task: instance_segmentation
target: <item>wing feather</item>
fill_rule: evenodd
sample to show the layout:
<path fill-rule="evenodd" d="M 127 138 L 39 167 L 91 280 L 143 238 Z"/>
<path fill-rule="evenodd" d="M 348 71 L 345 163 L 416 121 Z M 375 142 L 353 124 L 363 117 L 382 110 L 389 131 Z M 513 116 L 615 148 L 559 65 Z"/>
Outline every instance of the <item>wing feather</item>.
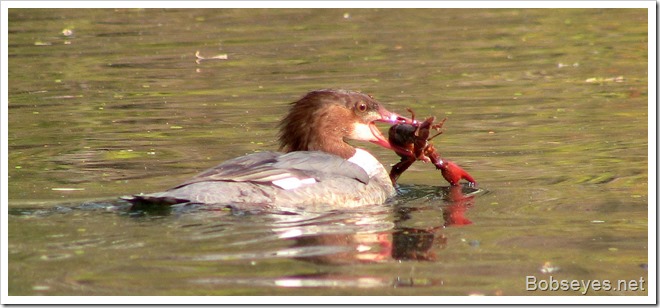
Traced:
<path fill-rule="evenodd" d="M 260 152 L 236 158 L 209 169 L 197 175 L 191 179 L 173 188 L 179 188 L 194 183 L 209 181 L 221 181 L 267 183 L 293 177 L 301 179 L 306 178 L 313 178 L 317 181 L 323 181 L 324 178 L 343 177 L 353 178 L 365 184 L 369 182 L 369 177 L 365 170 L 355 164 L 345 160 L 340 157 L 322 152 L 310 151 L 299 151 L 285 154 L 277 152 Z"/>

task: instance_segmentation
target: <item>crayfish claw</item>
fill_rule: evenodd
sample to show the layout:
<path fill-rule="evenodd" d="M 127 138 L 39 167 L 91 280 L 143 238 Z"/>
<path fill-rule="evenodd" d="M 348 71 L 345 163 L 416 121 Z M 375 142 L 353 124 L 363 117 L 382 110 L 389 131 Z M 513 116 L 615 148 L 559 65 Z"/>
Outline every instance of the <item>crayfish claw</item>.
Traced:
<path fill-rule="evenodd" d="M 476 182 L 472 176 L 467 172 L 459 166 L 453 162 L 448 160 L 443 160 L 441 164 L 435 165 L 440 169 L 443 176 L 450 184 L 450 185 L 455 186 L 459 185 L 459 181 L 463 179 L 467 181 L 472 185 L 476 185 Z"/>

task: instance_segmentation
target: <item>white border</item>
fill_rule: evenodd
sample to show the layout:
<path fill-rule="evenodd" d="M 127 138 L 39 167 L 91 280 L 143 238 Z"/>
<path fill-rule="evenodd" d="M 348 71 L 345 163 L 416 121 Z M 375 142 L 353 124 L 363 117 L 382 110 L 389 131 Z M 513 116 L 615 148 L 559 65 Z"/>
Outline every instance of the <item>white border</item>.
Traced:
<path fill-rule="evenodd" d="M 3 2 L 3 7 L 14 8 L 179 8 L 183 7 L 188 8 L 650 8 L 654 7 L 654 1 L 187 1 L 183 2 L 179 1 L 18 1 L 8 0 Z"/>
<path fill-rule="evenodd" d="M 648 226 L 648 280 L 654 285 L 649 285 L 648 298 L 657 305 L 657 226 L 657 195 L 658 191 L 657 180 L 657 108 L 657 54 L 657 5 L 654 1 L 649 7 L 648 14 L 648 102 L 649 109 L 648 116 L 648 179 Z"/>
<path fill-rule="evenodd" d="M 253 296 L 116 296 L 28 296 L 24 297 L 12 296 L 10 301 L 3 301 L 3 304 L 74 304 L 78 305 L 105 304 L 129 305 L 134 304 L 147 305 L 180 305 L 203 304 L 220 304 L 224 305 L 241 304 L 279 305 L 310 305 L 315 304 L 330 305 L 349 305 L 353 304 L 370 305 L 389 305 L 474 304 L 490 305 L 499 304 L 551 304 L 555 305 L 578 304 L 625 305 L 640 304 L 655 304 L 655 298 L 647 297 L 623 296 L 585 296 L 577 295 L 575 296 Z"/>
<path fill-rule="evenodd" d="M 1 12 L 0 29 L 3 31 L 0 34 L 0 56 L 1 54 L 0 65 L 1 80 L 0 99 L 1 108 L 0 115 L 0 140 L 1 144 L 0 165 L 0 181 L 1 185 L 0 198 L 0 206 L 2 210 L 0 215 L 1 219 L 2 237 L 0 240 L 1 251 L 0 262 L 1 260 L 0 302 L 6 303 L 8 296 L 8 193 L 8 96 L 8 11 L 4 2 L 0 2 L 1 8 Z"/>
<path fill-rule="evenodd" d="M 377 304 L 512 304 L 534 303 L 539 304 L 649 304 L 656 303 L 656 257 L 656 201 L 657 186 L 656 179 L 656 145 L 656 111 L 656 64 L 656 1 L 441 1 L 355 1 L 281 2 L 255 1 L 201 2 L 197 1 L 185 2 L 156 1 L 152 2 L 131 1 L 78 2 L 74 1 L 1 1 L 1 14 L 2 20 L 0 26 L 2 87 L 0 92 L 2 109 L 0 120 L 2 145 L 0 172 L 2 181 L 1 194 L 2 209 L 1 290 L 0 301 L 4 304 L 183 304 L 199 303 L 232 304 Z M 7 141 L 8 133 L 8 8 L 115 8 L 119 7 L 146 8 L 177 8 L 186 7 L 213 8 L 283 8 L 296 7 L 319 8 L 409 8 L 413 7 L 428 8 L 645 8 L 649 9 L 648 22 L 648 77 L 649 81 L 648 92 L 649 106 L 648 121 L 649 133 L 648 162 L 649 166 L 648 179 L 648 238 L 649 242 L 648 269 L 648 288 L 648 297 L 584 296 L 479 297 L 435 297 L 431 296 L 409 297 L 338 297 L 334 296 L 322 297 L 308 296 L 304 297 L 272 296 L 250 297 L 239 296 L 221 297 L 186 297 L 178 296 L 158 297 L 146 296 L 140 297 L 130 296 L 104 297 L 68 296 L 8 296 L 7 258 L 8 224 L 7 211 L 8 197 L 7 193 L 8 159 Z"/>

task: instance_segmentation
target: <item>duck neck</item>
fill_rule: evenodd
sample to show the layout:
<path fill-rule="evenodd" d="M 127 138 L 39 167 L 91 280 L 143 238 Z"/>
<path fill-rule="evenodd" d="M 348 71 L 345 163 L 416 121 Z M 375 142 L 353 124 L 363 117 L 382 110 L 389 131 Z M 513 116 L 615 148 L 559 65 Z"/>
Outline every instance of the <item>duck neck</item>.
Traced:
<path fill-rule="evenodd" d="M 350 118 L 350 111 L 334 106 L 319 109 L 312 105 L 299 103 L 294 106 L 289 114 L 283 120 L 280 125 L 280 135 L 279 139 L 282 150 L 286 152 L 299 151 L 321 151 L 339 156 L 345 159 L 352 157 L 355 153 L 356 149 L 344 140 L 344 136 L 349 136 L 351 127 L 347 125 L 342 125 L 346 118 Z"/>
<path fill-rule="evenodd" d="M 324 136 L 320 134 L 317 134 L 313 131 L 308 131 L 301 136 L 290 138 L 280 138 L 288 141 L 286 142 L 282 142 L 280 149 L 286 152 L 301 151 L 320 151 L 339 156 L 345 159 L 348 159 L 352 157 L 356 154 L 356 149 L 341 138 L 333 138 L 330 136 Z"/>

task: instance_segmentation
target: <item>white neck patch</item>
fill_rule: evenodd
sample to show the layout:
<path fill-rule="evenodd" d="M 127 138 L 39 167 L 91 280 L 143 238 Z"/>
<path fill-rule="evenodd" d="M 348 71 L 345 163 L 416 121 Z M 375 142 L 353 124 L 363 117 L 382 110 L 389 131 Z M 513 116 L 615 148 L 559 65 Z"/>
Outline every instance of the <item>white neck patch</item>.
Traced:
<path fill-rule="evenodd" d="M 359 166 L 366 171 L 370 178 L 371 178 L 377 174 L 382 166 L 380 162 L 372 155 L 368 152 L 362 149 L 356 148 L 356 153 L 350 158 L 347 160 Z"/>

